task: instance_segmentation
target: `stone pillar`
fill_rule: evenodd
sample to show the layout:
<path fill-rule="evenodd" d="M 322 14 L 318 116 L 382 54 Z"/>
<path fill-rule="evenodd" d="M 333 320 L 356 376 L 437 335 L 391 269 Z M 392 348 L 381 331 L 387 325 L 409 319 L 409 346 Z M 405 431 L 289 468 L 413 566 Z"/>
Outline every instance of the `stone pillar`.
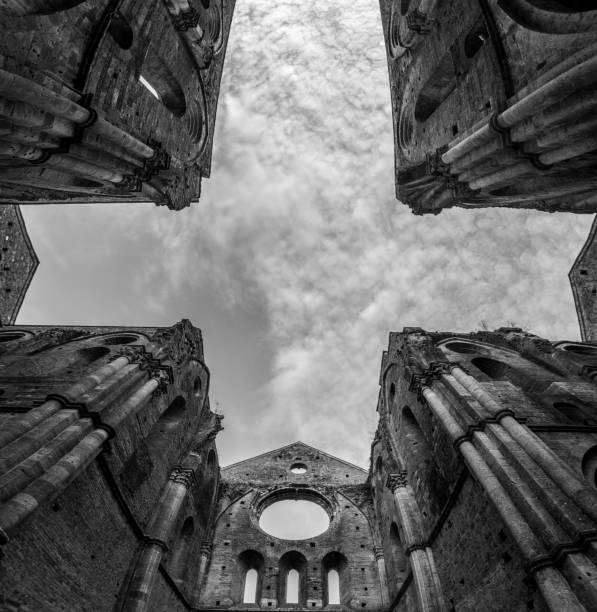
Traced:
<path fill-rule="evenodd" d="M 529 569 L 534 578 L 549 609 L 555 612 L 563 610 L 571 612 L 586 612 L 586 608 L 582 605 L 561 573 L 552 565 L 547 562 L 547 550 L 506 490 L 463 429 L 458 423 L 447 406 L 434 390 L 427 386 L 430 381 L 420 380 L 420 392 L 436 417 L 461 453 L 467 466 L 479 483 L 492 503 L 519 549 Z"/>
<path fill-rule="evenodd" d="M 423 527 L 419 519 L 419 513 L 414 495 L 407 482 L 407 474 L 404 470 L 395 474 L 389 474 L 386 483 L 393 493 L 399 521 L 402 527 L 404 539 L 403 546 L 409 559 L 415 587 L 419 609 L 426 612 L 443 612 L 447 610 L 431 549 L 428 545 L 423 533 Z"/>
<path fill-rule="evenodd" d="M 200 550 L 199 567 L 198 569 L 195 587 L 193 593 L 193 601 L 198 602 L 201 594 L 202 586 L 204 580 L 207 574 L 213 548 L 212 542 L 204 541 L 201 543 Z"/>
<path fill-rule="evenodd" d="M 197 455 L 191 454 L 182 466 L 175 466 L 165 487 L 150 520 L 142 543 L 139 548 L 132 574 L 120 609 L 124 612 L 143 612 L 147 610 L 151 594 L 163 555 L 167 552 L 179 514 L 188 491 L 195 477 L 195 470 L 197 466 Z"/>
<path fill-rule="evenodd" d="M 385 608 L 389 604 L 388 589 L 388 584 L 385 560 L 382 546 L 375 546 L 374 551 L 380 582 L 380 589 L 381 605 Z"/>

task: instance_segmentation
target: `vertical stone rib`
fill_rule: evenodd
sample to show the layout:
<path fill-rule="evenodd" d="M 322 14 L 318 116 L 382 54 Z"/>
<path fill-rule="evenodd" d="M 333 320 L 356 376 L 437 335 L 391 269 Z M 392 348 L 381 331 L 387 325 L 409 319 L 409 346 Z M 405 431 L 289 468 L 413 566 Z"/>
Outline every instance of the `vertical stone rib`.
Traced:
<path fill-rule="evenodd" d="M 195 476 L 194 470 L 197 466 L 197 459 L 189 455 L 185 464 L 193 465 L 193 467 L 176 466 L 172 471 L 168 482 L 163 490 L 158 504 L 153 513 L 148 525 L 144 540 L 139 549 L 135 564 L 120 610 L 124 612 L 143 612 L 147 610 L 152 591 L 163 554 L 168 548 L 179 514 L 188 491 Z"/>

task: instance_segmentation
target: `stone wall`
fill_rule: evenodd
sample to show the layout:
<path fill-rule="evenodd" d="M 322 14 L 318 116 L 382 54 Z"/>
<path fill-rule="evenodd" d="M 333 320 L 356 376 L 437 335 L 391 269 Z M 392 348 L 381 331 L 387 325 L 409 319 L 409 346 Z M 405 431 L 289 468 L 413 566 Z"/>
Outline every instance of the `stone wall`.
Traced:
<path fill-rule="evenodd" d="M 5 604 L 30 610 L 100 610 L 129 609 L 141 597 L 151 609 L 186 610 L 195 602 L 200 569 L 198 551 L 211 528 L 218 481 L 217 453 L 213 442 L 221 420 L 208 409 L 209 373 L 203 364 L 201 333 L 185 321 L 171 328 L 11 327 L 5 334 L 4 351 L 0 358 L 2 368 L 0 406 L 0 529 L 3 558 L 0 564 L 0 582 Z M 148 555 L 157 560 L 149 569 L 143 564 Z M 24 499 L 35 500 L 35 507 L 22 508 Z M 94 439 L 102 443 L 92 448 Z"/>
<path fill-rule="evenodd" d="M 472 610 L 556 610 L 575 605 L 581 610 L 591 610 L 597 597 L 593 560 L 583 554 L 584 546 L 594 546 L 592 533 L 597 523 L 593 502 L 582 502 L 572 488 L 591 499 L 597 499 L 597 389 L 593 381 L 597 348 L 577 342 L 550 343 L 514 327 L 475 334 L 431 334 L 409 327 L 401 334 L 391 334 L 389 346 L 382 360 L 381 390 L 378 408 L 380 423 L 372 449 L 370 480 L 376 517 L 381 535 L 393 610 Z M 546 589 L 540 572 L 558 572 L 559 586 Z M 584 533 L 586 544 L 574 544 L 575 534 Z"/>
<path fill-rule="evenodd" d="M 597 211 L 594 189 L 594 79 L 590 74 L 596 51 L 597 10 L 540 8 L 529 0 L 437 2 L 407 2 L 400 0 L 379 0 L 387 48 L 394 128 L 397 196 L 417 214 L 438 213 L 445 207 L 460 206 L 471 208 L 498 206 L 584 213 Z"/>
<path fill-rule="evenodd" d="M 9 142 L 14 163 L 0 171 L 0 201 L 54 202 L 153 201 L 179 210 L 199 198 L 202 176 L 209 176 L 220 81 L 234 4 L 231 0 L 192 1 L 182 13 L 177 3 L 159 0 L 123 0 L 115 3 L 106 1 L 76 4 L 67 10 L 17 16 L 5 7 L 0 32 L 0 74 L 7 84 L 0 87 L 0 116 L 6 125 L 1 137 Z M 153 87 L 155 95 L 143 85 L 141 77 Z M 17 78 L 18 88 L 10 83 Z"/>
<path fill-rule="evenodd" d="M 10 325 L 14 324 L 23 300 L 39 262 L 30 240 L 20 211 L 17 205 L 0 206 L 0 325 Z"/>
<path fill-rule="evenodd" d="M 288 446 L 223 469 L 218 518 L 214 534 L 210 570 L 203 588 L 201 607 L 212 609 L 237 609 L 242 606 L 245 574 L 254 564 L 259 573 L 257 604 L 266 609 L 296 608 L 303 609 L 320 609 L 327 604 L 327 567 L 339 570 L 341 605 L 332 605 L 337 609 L 381 609 L 383 596 L 376 556 L 376 541 L 371 523 L 372 513 L 370 494 L 366 485 L 367 474 L 359 468 L 297 441 Z M 265 533 L 259 526 L 259 514 L 269 505 L 281 499 L 305 499 L 319 503 L 332 519 L 329 527 L 323 534 L 304 540 L 284 540 Z M 300 598 L 299 605 L 285 603 L 284 592 L 287 568 L 283 560 L 294 557 L 302 559 Z M 293 474 L 291 467 L 298 464 L 307 469 L 304 474 Z M 245 561 L 248 550 L 258 562 Z"/>

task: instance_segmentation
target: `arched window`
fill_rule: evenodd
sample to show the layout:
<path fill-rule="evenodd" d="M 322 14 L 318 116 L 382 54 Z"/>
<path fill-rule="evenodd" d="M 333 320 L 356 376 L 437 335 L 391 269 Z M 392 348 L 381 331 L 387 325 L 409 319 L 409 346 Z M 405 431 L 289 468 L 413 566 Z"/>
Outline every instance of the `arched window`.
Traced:
<path fill-rule="evenodd" d="M 122 49 L 127 50 L 132 46 L 134 36 L 131 28 L 127 20 L 121 13 L 117 11 L 112 16 L 108 28 L 108 33 L 112 38 Z"/>
<path fill-rule="evenodd" d="M 433 457 L 433 451 L 413 413 L 409 408 L 405 407 L 402 412 L 401 433 L 403 440 L 403 447 L 405 451 L 405 466 L 411 478 L 411 482 L 416 484 L 416 491 L 424 490 L 423 497 L 431 502 L 433 511 L 440 511 L 447 499 L 447 485 L 438 468 Z"/>
<path fill-rule="evenodd" d="M 595 488 L 597 488 L 597 446 L 594 446 L 585 453 L 581 464 L 583 473 L 585 477 L 591 485 Z"/>
<path fill-rule="evenodd" d="M 26 334 L 23 332 L 4 332 L 0 334 L 0 343 L 10 342 L 24 338 Z"/>
<path fill-rule="evenodd" d="M 597 2 L 594 0 L 525 0 L 531 5 L 539 9 L 550 12 L 561 13 L 566 13 L 585 12 L 597 10 Z"/>
<path fill-rule="evenodd" d="M 426 121 L 437 109 L 455 88 L 457 83 L 456 76 L 456 71 L 451 50 L 448 49 L 435 70 L 424 84 L 417 98 L 414 112 L 415 118 L 419 121 Z"/>
<path fill-rule="evenodd" d="M 335 551 L 326 555 L 322 561 L 322 565 L 324 584 L 324 605 L 331 605 L 346 604 L 351 600 L 349 574 L 347 570 L 347 560 L 345 556 Z"/>
<path fill-rule="evenodd" d="M 146 439 L 146 443 L 150 456 L 157 460 L 161 459 L 167 454 L 168 450 L 176 449 L 177 445 L 173 440 L 180 434 L 185 417 L 186 412 L 185 408 L 186 402 L 182 396 L 177 396 L 170 404 L 153 426 Z"/>
<path fill-rule="evenodd" d="M 389 537 L 390 547 L 391 562 L 393 566 L 395 575 L 399 578 L 404 578 L 408 568 L 408 559 L 404 552 L 404 548 L 401 541 L 398 528 L 395 522 L 391 524 Z"/>
<path fill-rule="evenodd" d="M 128 334 L 122 334 L 118 335 L 108 336 L 103 339 L 103 344 L 111 346 L 114 345 L 123 345 L 132 343 L 138 340 L 138 338 L 136 335 Z"/>
<path fill-rule="evenodd" d="M 340 580 L 338 571 L 334 569 L 328 570 L 327 579 L 327 601 L 328 605 L 340 604 Z"/>
<path fill-rule="evenodd" d="M 296 551 L 291 551 L 286 553 L 280 558 L 279 567 L 279 588 L 278 597 L 279 601 L 288 604 L 295 604 L 306 605 L 306 576 L 305 576 L 307 564 L 306 558 L 300 553 Z"/>
<path fill-rule="evenodd" d="M 261 585 L 263 572 L 264 560 L 263 556 L 258 552 L 254 550 L 247 550 L 238 555 L 238 561 L 240 568 L 240 585 L 233 587 L 233 596 L 236 602 L 240 599 L 241 603 L 259 603 L 261 595 Z"/>
<path fill-rule="evenodd" d="M 258 573 L 256 569 L 251 568 L 246 572 L 245 577 L 243 597 L 243 603 L 256 603 L 257 589 L 258 577 Z"/>
<path fill-rule="evenodd" d="M 180 117 L 186 112 L 186 102 L 183 90 L 176 77 L 159 53 L 150 45 L 144 61 L 139 80 L 150 92 L 153 96 L 160 100 L 167 109 L 175 116 Z"/>
<path fill-rule="evenodd" d="M 562 414 L 565 418 L 573 423 L 591 426 L 592 425 L 597 425 L 597 419 L 589 412 L 580 406 L 567 402 L 555 402 L 553 405 L 556 410 Z"/>
<path fill-rule="evenodd" d="M 293 568 L 288 571 L 286 579 L 286 597 L 285 602 L 289 604 L 299 604 L 299 582 L 300 576 L 298 571 Z"/>

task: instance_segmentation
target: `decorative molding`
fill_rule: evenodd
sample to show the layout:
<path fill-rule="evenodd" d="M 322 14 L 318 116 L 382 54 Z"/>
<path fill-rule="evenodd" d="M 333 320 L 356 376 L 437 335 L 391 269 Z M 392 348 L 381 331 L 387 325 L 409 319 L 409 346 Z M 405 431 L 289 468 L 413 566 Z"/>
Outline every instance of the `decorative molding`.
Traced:
<path fill-rule="evenodd" d="M 178 31 L 186 31 L 197 26 L 199 22 L 199 14 L 191 5 L 188 11 L 182 11 L 176 15 L 171 14 L 171 18 L 174 25 L 174 28 Z"/>
<path fill-rule="evenodd" d="M 169 480 L 177 484 L 181 484 L 187 488 L 190 488 L 193 483 L 196 482 L 195 475 L 194 471 L 189 468 L 184 468 L 181 466 L 174 466 L 174 467 L 170 475 Z"/>
<path fill-rule="evenodd" d="M 417 9 L 406 16 L 407 27 L 420 35 L 425 35 L 430 34 L 435 23 L 435 19 L 429 18 L 427 14 L 423 13 Z"/>
<path fill-rule="evenodd" d="M 388 474 L 386 481 L 386 487 L 390 489 L 393 493 L 397 488 L 406 487 L 408 483 L 407 478 L 407 470 L 401 470 L 400 472 Z"/>

